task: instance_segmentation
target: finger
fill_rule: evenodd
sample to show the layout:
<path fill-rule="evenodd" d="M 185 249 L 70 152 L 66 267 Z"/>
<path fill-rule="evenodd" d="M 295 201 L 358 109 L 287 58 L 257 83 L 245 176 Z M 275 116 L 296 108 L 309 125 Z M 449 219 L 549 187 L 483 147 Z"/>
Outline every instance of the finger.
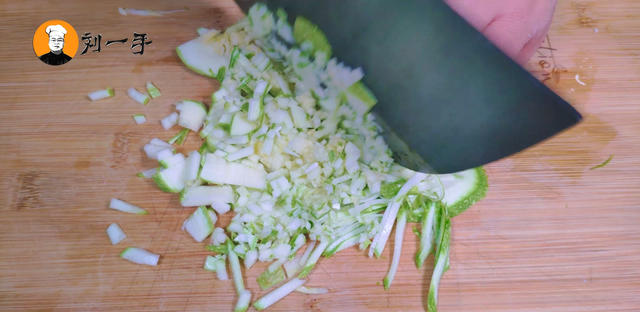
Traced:
<path fill-rule="evenodd" d="M 493 19 L 482 32 L 487 38 L 506 54 L 513 59 L 516 59 L 522 49 L 531 38 L 531 37 L 526 20 L 526 16 L 520 11 L 515 11 L 501 15 Z"/>
<path fill-rule="evenodd" d="M 482 1 L 478 4 L 478 0 L 445 0 L 446 3 L 457 13 L 476 29 L 482 31 L 502 9 L 498 2 L 502 1 Z"/>
<path fill-rule="evenodd" d="M 542 44 L 546 36 L 546 32 L 543 34 L 541 34 L 535 37 L 525 44 L 514 60 L 520 64 L 525 65 L 531 58 L 536 52 Z"/>
<path fill-rule="evenodd" d="M 542 9 L 541 15 L 546 17 L 540 20 L 540 24 L 534 27 L 534 35 L 530 41 L 525 44 L 521 50 L 516 58 L 517 62 L 523 65 L 532 57 L 542 44 L 550 28 L 554 13 L 556 4 L 556 0 L 552 0 L 547 3 L 548 7 Z"/>

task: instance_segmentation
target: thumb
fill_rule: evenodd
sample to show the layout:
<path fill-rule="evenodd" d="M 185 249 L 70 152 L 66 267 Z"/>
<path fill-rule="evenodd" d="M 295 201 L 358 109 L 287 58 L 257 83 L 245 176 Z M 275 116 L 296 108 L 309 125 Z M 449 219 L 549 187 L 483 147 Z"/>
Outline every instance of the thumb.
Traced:
<path fill-rule="evenodd" d="M 517 61 L 517 57 L 522 49 L 532 38 L 527 24 L 522 22 L 526 17 L 520 12 L 512 12 L 497 16 L 481 31 L 488 39 L 506 54 L 513 59 Z"/>

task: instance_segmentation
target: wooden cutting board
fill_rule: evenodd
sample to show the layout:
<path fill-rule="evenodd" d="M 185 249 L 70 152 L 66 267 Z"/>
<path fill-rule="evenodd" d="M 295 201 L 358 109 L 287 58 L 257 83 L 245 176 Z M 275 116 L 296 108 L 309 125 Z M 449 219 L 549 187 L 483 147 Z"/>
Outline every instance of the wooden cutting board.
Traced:
<path fill-rule="evenodd" d="M 224 28 L 240 19 L 242 14 L 231 0 L 187 1 L 108 1 L 104 2 L 60 1 L 5 1 L 1 2 L 0 43 L 0 148 L 0 310 L 7 311 L 231 311 L 237 298 L 232 281 L 219 281 L 201 268 L 208 252 L 180 229 L 192 209 L 181 209 L 176 196 L 160 192 L 151 181 L 135 177 L 135 173 L 157 165 L 145 157 L 141 147 L 153 137 L 170 139 L 178 130 L 163 131 L 158 121 L 174 110 L 172 104 L 184 98 L 208 101 L 210 94 L 219 87 L 216 82 L 191 72 L 180 63 L 174 47 L 196 36 L 196 27 Z M 535 148 L 487 167 L 491 187 L 487 198 L 453 221 L 451 267 L 441 282 L 439 300 L 440 311 L 640 311 L 640 67 L 640 2 L 629 0 L 560 1 L 549 39 L 527 67 L 547 83 L 582 112 L 586 120 L 579 126 Z M 417 271 L 412 260 L 418 242 L 408 226 L 400 269 L 391 289 L 386 292 L 380 284 L 390 264 L 392 241 L 381 259 L 370 259 L 354 248 L 319 262 L 307 285 L 330 288 L 328 295 L 292 294 L 269 311 L 423 311 L 433 262 L 429 257 L 426 270 Z M 102 41 L 129 38 L 128 43 L 103 46 L 100 52 L 78 53 L 69 64 L 53 68 L 35 59 L 30 40 L 41 22 L 57 18 L 72 24 L 78 33 L 102 34 Z M 163 255 L 157 267 L 139 266 L 123 260 L 116 255 L 127 246 L 138 246 Z M 142 107 L 124 94 L 130 86 L 143 90 L 145 82 L 152 81 L 162 90 L 163 96 Z M 189 6 L 189 11 L 158 17 L 121 16 L 117 6 L 169 10 Z M 137 216 L 106 209 L 113 196 L 147 208 L 149 215 Z M 112 247 L 104 231 L 111 222 L 118 222 L 129 237 L 123 243 Z M 130 47 L 134 32 L 147 34 L 151 43 L 142 55 L 134 55 Z M 116 89 L 116 98 L 90 103 L 85 94 L 110 86 Z M 261 264 L 245 273 L 245 283 L 256 297 L 262 294 L 254 280 L 265 266 Z M 130 116 L 144 113 L 150 122 L 137 126 Z M 198 148 L 198 137 L 191 135 L 183 150 Z M 616 155 L 606 167 L 589 171 L 611 155 Z"/>

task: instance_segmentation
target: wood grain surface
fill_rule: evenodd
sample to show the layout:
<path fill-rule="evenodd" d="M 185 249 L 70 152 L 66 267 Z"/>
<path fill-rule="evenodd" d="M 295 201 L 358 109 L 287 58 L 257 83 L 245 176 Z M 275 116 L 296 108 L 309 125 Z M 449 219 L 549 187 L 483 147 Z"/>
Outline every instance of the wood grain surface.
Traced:
<path fill-rule="evenodd" d="M 151 181 L 137 178 L 134 173 L 157 166 L 143 155 L 142 146 L 152 137 L 171 138 L 178 130 L 163 131 L 158 121 L 173 110 L 172 104 L 184 98 L 208 101 L 218 83 L 185 69 L 174 52 L 176 46 L 194 37 L 197 27 L 225 28 L 243 16 L 231 0 L 143 1 L 6 1 L 0 1 L 0 190 L 0 311 L 231 311 L 237 299 L 232 281 L 220 281 L 202 268 L 207 251 L 179 228 L 192 209 L 181 208 L 176 196 L 160 192 Z M 553 77 L 545 82 L 579 109 L 586 118 L 581 125 L 526 152 L 488 166 L 490 192 L 487 198 L 453 221 L 451 268 L 441 281 L 439 303 L 440 311 L 640 311 L 640 2 L 631 0 L 560 1 L 548 41 L 527 67 L 542 79 Z M 319 262 L 307 285 L 329 287 L 331 294 L 314 296 L 294 293 L 272 307 L 269 311 L 424 311 L 433 258 L 429 257 L 426 270 L 417 271 L 412 259 L 418 243 L 408 226 L 401 266 L 391 289 L 386 292 L 380 284 L 390 265 L 392 248 L 386 248 L 383 259 L 370 259 L 354 248 Z M 42 22 L 59 18 L 72 24 L 78 33 L 102 34 L 103 41 L 131 37 L 133 32 L 146 33 L 153 42 L 142 55 L 131 54 L 130 44 L 103 47 L 100 53 L 79 54 L 68 64 L 54 68 L 37 61 L 30 44 L 34 32 Z M 123 260 L 116 255 L 127 246 L 138 246 L 163 255 L 157 267 L 139 266 Z M 152 80 L 164 94 L 144 107 L 125 95 L 130 86 L 142 89 Z M 121 16 L 117 7 L 169 10 L 188 6 L 191 10 L 162 17 Z M 147 208 L 149 216 L 137 216 L 106 209 L 113 196 Z M 117 246 L 111 245 L 104 231 L 111 222 L 118 222 L 129 237 Z M 115 98 L 91 103 L 85 94 L 110 86 L 116 88 Z M 245 282 L 256 298 L 261 295 L 255 279 L 265 265 L 246 271 Z M 137 126 L 130 116 L 144 113 L 150 122 Z M 198 139 L 192 134 L 183 150 L 197 149 Z M 611 155 L 616 155 L 606 167 L 589 171 Z"/>

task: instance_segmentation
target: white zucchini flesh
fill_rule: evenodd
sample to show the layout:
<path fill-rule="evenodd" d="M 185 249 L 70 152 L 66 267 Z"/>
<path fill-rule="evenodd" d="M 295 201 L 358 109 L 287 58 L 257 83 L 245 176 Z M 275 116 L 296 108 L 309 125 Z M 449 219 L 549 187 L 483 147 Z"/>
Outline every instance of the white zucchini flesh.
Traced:
<path fill-rule="evenodd" d="M 256 250 L 249 250 L 245 255 L 244 263 L 245 267 L 247 270 L 249 269 L 257 262 L 258 258 L 258 251 Z"/>
<path fill-rule="evenodd" d="M 162 119 L 161 122 L 162 127 L 166 130 L 168 130 L 174 126 L 178 123 L 179 115 L 179 114 L 175 112 Z"/>
<path fill-rule="evenodd" d="M 163 150 L 168 150 L 173 152 L 175 149 L 172 147 L 167 147 L 156 145 L 151 144 L 147 144 L 143 148 L 145 152 L 150 159 L 158 159 L 157 156 L 158 153 Z"/>
<path fill-rule="evenodd" d="M 92 101 L 96 101 L 108 98 L 115 96 L 115 91 L 111 88 L 106 88 L 108 89 L 96 91 L 88 94 L 89 99 Z"/>
<path fill-rule="evenodd" d="M 235 202 L 235 194 L 231 186 L 226 185 L 224 186 L 193 186 L 189 188 L 180 196 L 180 200 L 183 207 L 200 206 L 205 206 L 212 205 L 215 203 L 223 203 L 227 204 Z"/>
<path fill-rule="evenodd" d="M 228 203 L 223 202 L 219 201 L 214 201 L 211 203 L 211 207 L 220 215 L 224 214 L 230 211 L 231 207 Z"/>
<path fill-rule="evenodd" d="M 243 312 L 247 311 L 249 306 L 251 297 L 251 293 L 249 290 L 245 289 L 244 290 L 240 292 L 239 296 L 234 312 Z"/>
<path fill-rule="evenodd" d="M 224 233 L 224 229 L 220 227 L 216 227 L 218 228 L 214 228 L 214 230 L 211 236 L 211 244 L 215 246 L 219 246 L 222 243 L 226 242 L 228 238 L 226 234 Z"/>
<path fill-rule="evenodd" d="M 191 181 L 197 179 L 200 167 L 201 159 L 201 154 L 197 151 L 191 151 L 185 161 L 185 169 L 183 172 L 183 181 Z"/>
<path fill-rule="evenodd" d="M 174 151 L 169 149 L 162 149 L 164 150 L 160 150 L 156 155 L 156 157 L 158 160 L 160 162 L 174 155 Z"/>
<path fill-rule="evenodd" d="M 261 111 L 262 111 L 260 102 L 259 100 L 254 98 L 249 100 L 249 103 L 247 116 L 247 120 L 252 121 L 256 121 L 260 116 Z"/>
<path fill-rule="evenodd" d="M 238 112 L 233 115 L 231 122 L 230 135 L 235 136 L 246 135 L 258 128 L 258 125 L 250 121 L 249 120 L 247 115 L 243 112 Z"/>
<path fill-rule="evenodd" d="M 166 147 L 171 148 L 173 148 L 173 146 L 167 142 L 162 140 L 158 138 L 152 138 L 149 144 Z"/>
<path fill-rule="evenodd" d="M 290 105 L 291 114 L 295 127 L 304 129 L 311 128 L 311 124 L 307 118 L 307 114 L 304 111 L 304 109 L 296 105 L 292 105 L 291 107 Z"/>
<path fill-rule="evenodd" d="M 120 253 L 120 257 L 135 263 L 145 265 L 156 266 L 159 260 L 160 255 L 152 253 L 144 249 L 135 247 L 128 247 Z"/>
<path fill-rule="evenodd" d="M 216 273 L 219 280 L 229 280 L 226 265 L 226 255 L 223 255 L 222 258 L 224 260 L 216 262 Z"/>
<path fill-rule="evenodd" d="M 135 101 L 141 104 L 146 105 L 149 101 L 149 97 L 146 95 L 136 90 L 136 89 L 132 87 L 127 90 L 127 94 Z"/>
<path fill-rule="evenodd" d="M 141 215 L 145 215 L 149 212 L 139 207 L 115 198 L 112 198 L 110 202 L 109 208 L 117 210 L 124 212 Z"/>
<path fill-rule="evenodd" d="M 253 146 L 249 146 L 235 152 L 228 154 L 226 158 L 230 162 L 242 159 L 243 158 L 248 157 L 252 155 L 254 155 L 254 148 Z"/>
<path fill-rule="evenodd" d="M 157 138 L 154 138 L 147 144 L 143 148 L 148 157 L 152 159 L 158 159 L 157 155 L 160 151 L 169 149 L 168 150 L 172 152 L 176 149 L 170 144 Z"/>
<path fill-rule="evenodd" d="M 106 232 L 112 244 L 112 245 L 116 245 L 123 241 L 123 240 L 127 238 L 126 234 L 124 232 L 117 223 L 113 223 L 107 228 Z"/>
<path fill-rule="evenodd" d="M 179 153 L 175 154 L 172 154 L 171 156 L 161 159 L 160 160 L 160 155 L 158 155 L 159 162 L 162 167 L 167 168 L 172 167 L 176 165 L 185 161 L 185 158 L 183 154 Z"/>
<path fill-rule="evenodd" d="M 222 158 L 212 154 L 207 154 L 206 157 L 205 162 L 200 174 L 200 178 L 207 182 L 221 184 L 227 184 L 247 187 L 257 189 L 264 189 L 266 186 L 266 172 L 263 170 L 256 169 L 237 163 L 231 163 Z"/>
<path fill-rule="evenodd" d="M 185 100 L 182 102 L 176 104 L 176 109 L 180 112 L 179 115 L 178 124 L 183 127 L 191 130 L 197 132 L 201 128 L 204 123 L 205 118 L 207 113 L 206 108 L 203 103 L 195 101 L 189 100 Z"/>
<path fill-rule="evenodd" d="M 216 257 L 212 256 L 207 256 L 204 266 L 204 270 L 212 272 L 215 272 L 216 270 L 216 264 L 218 260 Z"/>
<path fill-rule="evenodd" d="M 254 302 L 253 306 L 258 310 L 263 310 L 272 305 L 286 296 L 304 284 L 306 280 L 295 278 L 289 281 L 261 298 Z"/>
<path fill-rule="evenodd" d="M 201 242 L 205 239 L 212 233 L 214 229 L 214 225 L 217 220 L 216 214 L 211 214 L 205 207 L 200 207 L 195 210 L 193 214 L 183 223 L 182 230 L 186 230 L 197 242 Z"/>

